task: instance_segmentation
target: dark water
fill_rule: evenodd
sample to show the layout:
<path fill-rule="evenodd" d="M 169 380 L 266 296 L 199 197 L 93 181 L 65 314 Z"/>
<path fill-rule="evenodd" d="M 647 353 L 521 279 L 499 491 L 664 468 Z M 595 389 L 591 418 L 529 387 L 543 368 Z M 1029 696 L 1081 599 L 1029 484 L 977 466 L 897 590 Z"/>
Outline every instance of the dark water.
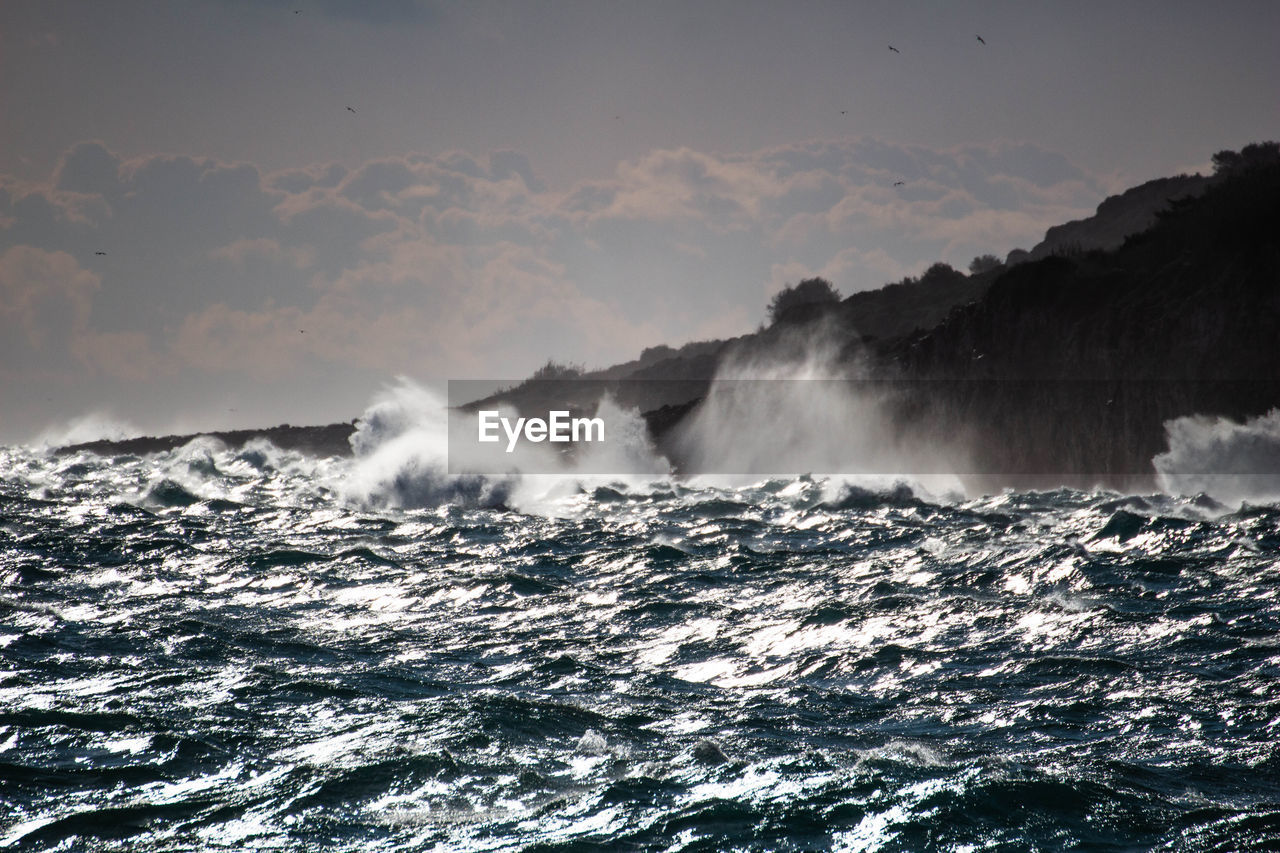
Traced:
<path fill-rule="evenodd" d="M 261 447 L 237 454 L 198 445 L 150 459 L 57 458 L 21 449 L 0 450 L 0 846 L 34 850 L 1280 850 L 1280 509 L 1063 491 L 951 500 L 923 499 L 907 489 L 855 490 L 802 478 L 720 488 L 661 483 L 568 488 L 537 513 L 445 503 L 409 508 L 348 499 L 349 463 L 307 460 Z M 426 476 L 409 465 L 394 480 Z"/>

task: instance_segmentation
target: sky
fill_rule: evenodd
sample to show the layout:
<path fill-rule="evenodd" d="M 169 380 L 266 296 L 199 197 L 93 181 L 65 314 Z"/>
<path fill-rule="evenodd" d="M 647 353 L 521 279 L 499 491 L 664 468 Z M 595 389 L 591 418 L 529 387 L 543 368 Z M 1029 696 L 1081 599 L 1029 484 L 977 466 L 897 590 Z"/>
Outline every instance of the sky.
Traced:
<path fill-rule="evenodd" d="M 623 2 L 431 2 L 427 0 L 119 0 L 6 0 L 0 6 L 0 443 L 350 420 L 399 375 L 422 381 L 522 377 L 549 359 L 594 367 L 634 358 L 646 346 L 744 334 L 758 327 L 773 292 L 817 274 L 847 294 L 917 274 L 938 260 L 963 270 L 976 255 L 1032 247 L 1050 226 L 1090 214 L 1104 197 L 1154 177 L 1207 170 L 1213 152 L 1280 137 L 1280 2 L 1246 2 L 765 2 L 706 0 Z"/>

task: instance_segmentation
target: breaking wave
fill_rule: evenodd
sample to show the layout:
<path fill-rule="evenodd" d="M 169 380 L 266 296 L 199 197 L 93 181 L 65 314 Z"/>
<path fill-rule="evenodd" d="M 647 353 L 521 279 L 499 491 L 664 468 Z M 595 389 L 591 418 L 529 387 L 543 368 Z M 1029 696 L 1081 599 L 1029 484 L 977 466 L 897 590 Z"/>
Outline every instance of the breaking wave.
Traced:
<path fill-rule="evenodd" d="M 1165 424 L 1168 450 L 1152 459 L 1161 489 L 1169 494 L 1188 494 L 1207 493 L 1224 502 L 1237 503 L 1242 500 L 1268 502 L 1280 499 L 1280 408 L 1242 422 L 1220 417 L 1194 416 L 1174 419 Z"/>

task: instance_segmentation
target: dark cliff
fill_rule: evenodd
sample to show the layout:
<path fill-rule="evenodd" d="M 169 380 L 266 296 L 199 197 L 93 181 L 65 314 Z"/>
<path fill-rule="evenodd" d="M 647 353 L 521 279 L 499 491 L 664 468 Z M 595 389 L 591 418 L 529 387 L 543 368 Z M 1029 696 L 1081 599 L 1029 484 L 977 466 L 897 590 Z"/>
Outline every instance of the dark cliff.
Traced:
<path fill-rule="evenodd" d="M 1113 252 L 1096 251 L 1020 264 L 1001 275 L 980 300 L 954 310 L 938 327 L 879 348 L 878 363 L 884 373 L 927 382 L 928 396 L 902 408 L 944 430 L 969 436 L 977 470 L 1019 473 L 1046 481 L 1063 472 L 1116 485 L 1134 485 L 1152 477 L 1150 459 L 1164 448 L 1164 422 L 1179 415 L 1202 414 L 1244 418 L 1280 405 L 1280 159 L 1230 173 L 1199 196 L 1178 200 L 1159 214 L 1152 228 L 1130 237 Z"/>

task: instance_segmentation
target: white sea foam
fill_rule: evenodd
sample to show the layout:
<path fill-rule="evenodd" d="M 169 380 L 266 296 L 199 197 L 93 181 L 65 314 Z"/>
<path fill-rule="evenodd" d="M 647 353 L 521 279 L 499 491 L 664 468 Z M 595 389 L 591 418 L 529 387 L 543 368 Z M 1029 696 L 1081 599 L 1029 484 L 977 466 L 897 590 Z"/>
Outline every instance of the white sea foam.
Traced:
<path fill-rule="evenodd" d="M 381 392 L 359 420 L 351 441 L 355 456 L 338 489 L 347 498 L 361 504 L 405 508 L 437 506 L 448 503 L 484 506 L 506 506 L 537 514 L 557 515 L 566 512 L 565 501 L 581 493 L 584 486 L 618 482 L 635 486 L 666 477 L 669 468 L 650 446 L 643 418 L 635 410 L 623 410 L 607 396 L 599 402 L 597 412 L 608 425 L 610 441 L 582 445 L 579 455 L 563 459 L 547 444 L 518 443 L 512 453 L 503 455 L 506 471 L 492 472 L 492 456 L 483 454 L 470 435 L 450 434 L 454 430 L 472 429 L 466 418 L 450 420 L 444 398 L 404 378 Z M 620 472 L 607 475 L 584 473 L 600 470 Z M 514 416 L 514 411 L 499 407 L 504 416 Z"/>
<path fill-rule="evenodd" d="M 404 508 L 427 507 L 456 502 L 477 505 L 495 505 L 504 503 L 509 486 L 503 477 L 452 475 L 448 472 L 448 424 L 446 403 L 442 398 L 407 379 L 402 378 L 379 393 L 359 420 L 351 439 L 354 457 L 338 484 L 338 492 L 350 501 L 365 505 Z"/>
<path fill-rule="evenodd" d="M 1273 409 L 1265 415 L 1239 422 L 1226 418 L 1199 415 L 1174 419 L 1165 423 L 1168 450 L 1152 459 L 1160 486 L 1166 493 L 1187 495 L 1207 493 L 1221 501 L 1235 503 L 1246 500 L 1270 502 L 1280 500 L 1280 409 Z"/>

